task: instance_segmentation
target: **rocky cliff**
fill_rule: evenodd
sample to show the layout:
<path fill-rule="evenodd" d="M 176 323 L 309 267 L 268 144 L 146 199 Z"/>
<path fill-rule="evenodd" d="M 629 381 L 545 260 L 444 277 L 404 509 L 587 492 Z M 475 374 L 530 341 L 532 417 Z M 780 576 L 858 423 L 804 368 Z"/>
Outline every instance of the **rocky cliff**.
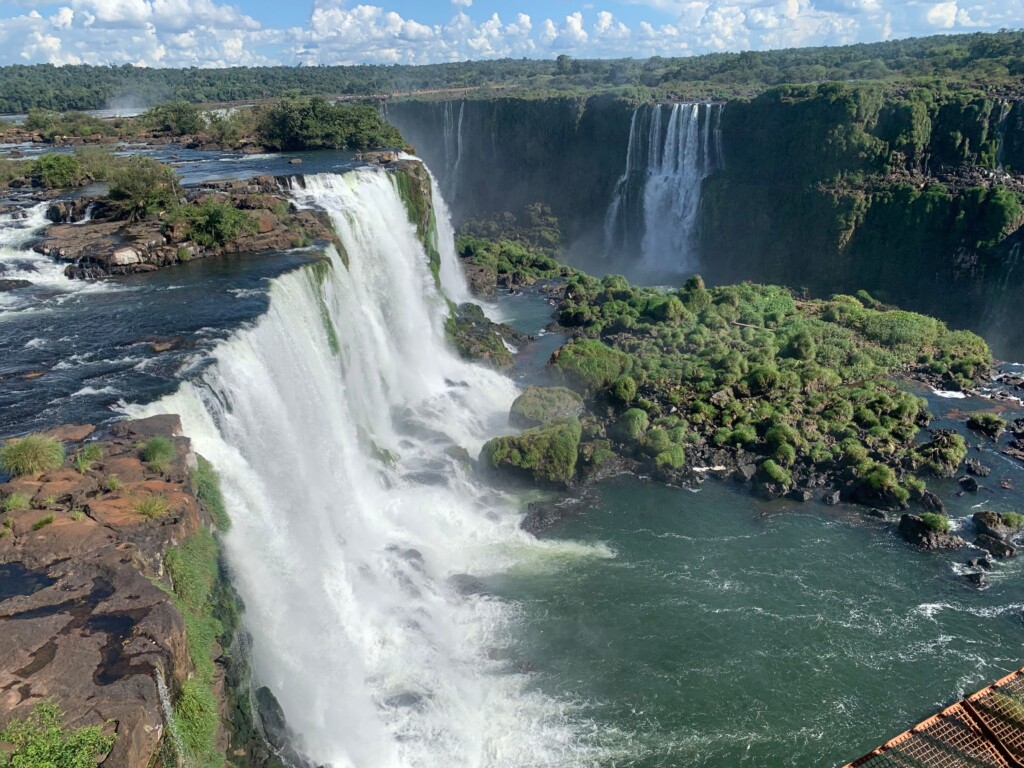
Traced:
<path fill-rule="evenodd" d="M 101 726 L 116 739 L 101 764 L 110 768 L 146 768 L 160 764 L 272 765 L 270 753 L 254 729 L 248 701 L 240 702 L 231 689 L 247 676 L 245 658 L 232 651 L 240 608 L 223 574 L 213 530 L 226 525 L 211 468 L 194 454 L 177 417 L 158 417 L 99 428 L 88 426 L 63 427 L 48 434 L 66 448 L 68 458 L 57 468 L 17 476 L 0 485 L 0 646 L 0 727 L 25 718 L 41 701 L 50 700 L 66 712 L 68 727 Z"/>

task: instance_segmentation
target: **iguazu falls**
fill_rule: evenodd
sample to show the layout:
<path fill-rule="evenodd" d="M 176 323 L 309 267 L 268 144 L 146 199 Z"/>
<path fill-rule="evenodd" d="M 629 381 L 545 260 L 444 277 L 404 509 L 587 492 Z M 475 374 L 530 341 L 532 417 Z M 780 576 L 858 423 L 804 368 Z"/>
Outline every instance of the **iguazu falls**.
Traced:
<path fill-rule="evenodd" d="M 54 768 L 879 768 L 883 766 L 1010 768 L 1024 764 L 1024 475 L 1024 30 L 1015 5 L 996 19 L 964 6 L 938 34 L 910 23 L 894 36 L 772 38 L 771 29 L 806 30 L 803 13 L 853 24 L 871 9 L 748 7 L 743 16 L 760 44 L 678 42 L 725 11 L 627 2 L 545 23 L 460 3 L 450 24 L 438 9 L 368 6 L 316 3 L 308 22 L 276 28 L 294 9 L 144 2 L 135 9 L 161 56 L 125 58 L 137 41 L 129 8 L 92 1 L 0 12 L 0 39 L 13 46 L 0 63 L 0 767 Z M 249 51 L 218 37 L 205 58 L 183 47 L 237 22 Z M 483 44 L 502 33 L 530 45 L 499 56 Z M 675 19 L 649 51 L 646 15 Z"/>

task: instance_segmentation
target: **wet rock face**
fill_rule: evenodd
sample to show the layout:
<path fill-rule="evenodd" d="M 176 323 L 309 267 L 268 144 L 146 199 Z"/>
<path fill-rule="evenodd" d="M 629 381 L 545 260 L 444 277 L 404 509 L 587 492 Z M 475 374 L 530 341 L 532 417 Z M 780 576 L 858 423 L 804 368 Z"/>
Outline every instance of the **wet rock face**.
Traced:
<path fill-rule="evenodd" d="M 159 582 L 166 579 L 162 561 L 167 548 L 184 540 L 198 529 L 201 513 L 188 484 L 188 463 L 192 454 L 175 416 L 122 424 L 97 439 L 91 427 L 64 428 L 53 434 L 64 442 L 69 458 L 63 467 L 50 473 L 18 477 L 0 485 L 0 498 L 19 493 L 30 500 L 29 507 L 2 513 L 4 534 L 0 539 L 0 681 L 0 727 L 25 716 L 44 698 L 52 699 L 67 712 L 69 726 L 106 724 L 117 736 L 113 749 L 102 764 L 108 768 L 143 768 L 157 763 L 164 723 L 155 674 L 162 673 L 173 692 L 191 673 L 183 618 Z M 163 472 L 155 472 L 140 459 L 140 444 L 155 434 L 170 438 L 176 454 Z M 102 447 L 103 456 L 83 472 L 72 468 L 72 458 L 87 437 Z M 139 498 L 158 494 L 169 501 L 169 512 L 153 519 L 143 516 L 134 509 Z M 113 474 L 121 481 L 118 491 L 104 490 Z"/>
<path fill-rule="evenodd" d="M 899 533 L 907 542 L 925 550 L 957 549 L 968 546 L 966 541 L 956 535 L 933 530 L 928 525 L 922 517 L 905 513 L 901 518 L 898 529 Z"/>

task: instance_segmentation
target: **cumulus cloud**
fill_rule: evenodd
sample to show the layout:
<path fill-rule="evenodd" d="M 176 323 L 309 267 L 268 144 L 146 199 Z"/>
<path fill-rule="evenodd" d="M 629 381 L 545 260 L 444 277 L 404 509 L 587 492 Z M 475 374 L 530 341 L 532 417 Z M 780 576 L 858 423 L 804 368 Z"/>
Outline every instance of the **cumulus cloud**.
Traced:
<path fill-rule="evenodd" d="M 233 3 L 219 0 L 14 0 L 22 15 L 0 17 L 0 62 L 129 63 L 151 66 L 218 66 L 263 64 L 422 63 L 505 57 L 552 57 L 565 53 L 578 57 L 671 56 L 717 51 L 865 42 L 913 35 L 1024 26 L 1024 5 L 1017 0 L 618 0 L 638 7 L 628 22 L 615 15 L 609 2 L 582 2 L 564 12 L 540 18 L 516 11 L 515 0 L 509 0 L 510 11 L 483 13 L 474 8 L 472 0 L 450 0 L 453 16 L 446 22 L 403 15 L 388 7 L 387 0 L 313 0 L 313 8 L 303 22 L 287 29 L 268 27 Z"/>

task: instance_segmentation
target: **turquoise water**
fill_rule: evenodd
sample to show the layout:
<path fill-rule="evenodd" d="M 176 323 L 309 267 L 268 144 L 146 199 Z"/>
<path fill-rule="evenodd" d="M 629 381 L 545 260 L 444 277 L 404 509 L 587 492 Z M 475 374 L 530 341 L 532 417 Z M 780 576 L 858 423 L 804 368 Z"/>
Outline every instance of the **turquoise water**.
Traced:
<path fill-rule="evenodd" d="M 883 527 L 854 511 L 783 502 L 763 503 L 710 481 L 697 493 L 623 477 L 601 487 L 601 500 L 580 517 L 561 523 L 553 537 L 604 543 L 616 553 L 613 559 L 570 561 L 556 573 L 512 572 L 490 583 L 496 594 L 521 606 L 521 626 L 508 652 L 534 670 L 537 686 L 578 703 L 580 717 L 593 723 L 593 739 L 604 746 L 608 765 L 667 768 L 686 766 L 832 766 L 851 760 L 966 693 L 1024 664 L 1024 589 L 1019 561 L 1000 566 L 986 591 L 970 590 L 958 578 L 954 555 L 913 552 Z"/>

